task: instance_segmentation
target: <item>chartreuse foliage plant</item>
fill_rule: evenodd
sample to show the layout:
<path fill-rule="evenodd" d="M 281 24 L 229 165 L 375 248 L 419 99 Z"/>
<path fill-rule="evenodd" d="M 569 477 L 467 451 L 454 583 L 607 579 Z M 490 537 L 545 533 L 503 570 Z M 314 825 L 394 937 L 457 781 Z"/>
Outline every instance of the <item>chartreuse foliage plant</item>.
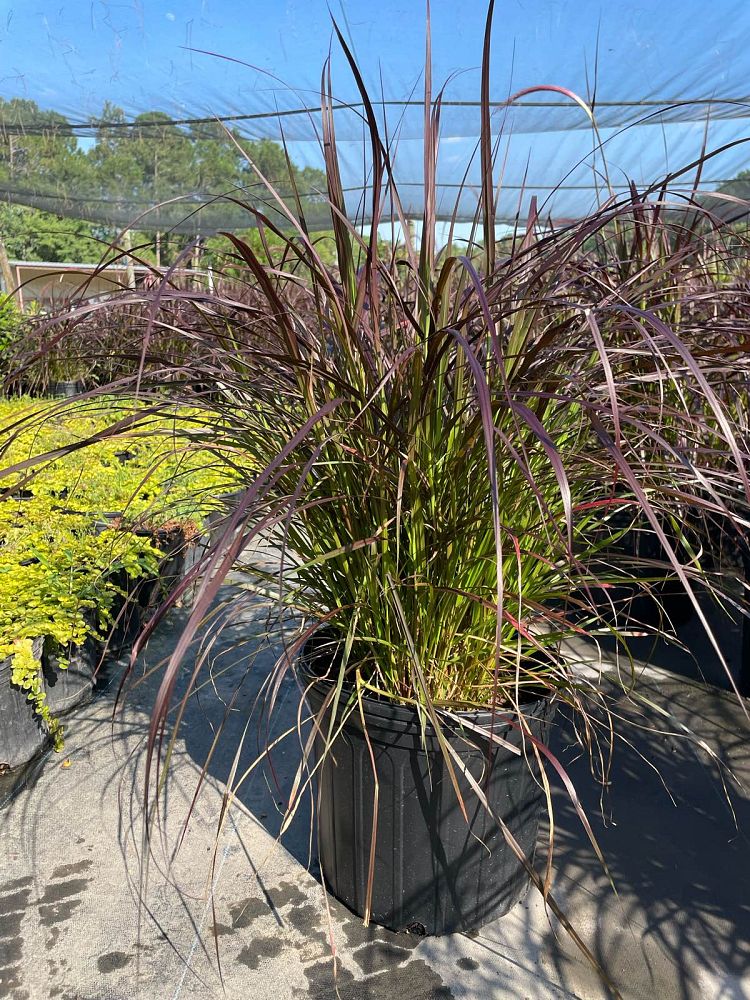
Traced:
<path fill-rule="evenodd" d="M 160 554 L 156 540 L 157 531 L 165 524 L 190 538 L 214 508 L 216 496 L 237 488 L 238 477 L 190 438 L 188 431 L 201 424 L 197 417 L 164 414 L 139 426 L 137 434 L 97 441 L 99 431 L 134 411 L 133 403 L 111 399 L 93 406 L 76 403 L 61 407 L 51 402 L 23 399 L 0 400 L 0 421 L 6 470 L 43 454 L 52 457 L 6 476 L 4 498 L 0 503 L 0 658 L 12 657 L 12 681 L 26 690 L 37 714 L 47 723 L 57 748 L 62 746 L 62 730 L 46 704 L 40 661 L 34 657 L 31 640 L 46 636 L 61 652 L 92 637 L 103 638 L 112 624 L 111 610 L 117 598 L 119 570 L 133 580 L 158 573 Z M 59 656 L 60 667 L 66 668 L 65 656 Z"/>
<path fill-rule="evenodd" d="M 216 507 L 216 497 L 236 490 L 249 471 L 248 457 L 241 453 L 232 467 L 213 453 L 204 414 L 198 409 L 160 412 L 139 424 L 133 431 L 102 438 L 101 434 L 118 421 L 125 423 L 142 409 L 135 403 L 113 398 L 62 404 L 23 398 L 0 400 L 0 438 L 3 442 L 2 461 L 6 469 L 29 463 L 28 468 L 7 474 L 3 484 L 6 494 L 18 489 L 38 497 L 46 497 L 60 512 L 73 511 L 97 516 L 114 513 L 121 514 L 126 522 L 157 525 L 165 521 L 192 522 L 197 528 Z M 50 460 L 38 463 L 37 456 L 51 455 Z"/>
<path fill-rule="evenodd" d="M 94 535 L 88 518 L 55 516 L 45 500 L 27 500 L 20 512 L 11 500 L 0 504 L 0 659 L 11 658 L 11 681 L 27 691 L 35 711 L 47 724 L 56 750 L 62 748 L 63 729 L 47 707 L 40 660 L 33 655 L 33 640 L 45 637 L 62 651 L 83 644 L 88 637 L 104 638 L 112 620 L 111 611 L 118 593 L 113 577 L 121 569 L 133 580 L 158 572 L 160 553 L 148 538 L 111 528 Z M 59 666 L 65 670 L 68 661 L 60 655 Z"/>
<path fill-rule="evenodd" d="M 25 317 L 11 295 L 1 295 L 0 300 L 0 357 L 7 353 L 17 340 L 24 326 Z"/>
<path fill-rule="evenodd" d="M 15 639 L 9 646 L 5 645 L 0 651 L 5 654 L 3 658 L 11 657 L 11 683 L 26 691 L 28 700 L 32 703 L 35 714 L 42 720 L 47 727 L 54 748 L 58 753 L 64 748 L 63 728 L 57 718 L 53 717 L 47 704 L 42 675 L 42 666 L 34 651 L 33 639 Z"/>

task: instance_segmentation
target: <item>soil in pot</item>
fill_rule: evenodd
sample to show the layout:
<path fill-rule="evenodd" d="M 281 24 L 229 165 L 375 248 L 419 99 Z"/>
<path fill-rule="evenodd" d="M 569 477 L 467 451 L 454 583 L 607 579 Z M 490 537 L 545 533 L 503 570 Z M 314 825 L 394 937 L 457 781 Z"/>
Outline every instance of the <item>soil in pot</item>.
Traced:
<path fill-rule="evenodd" d="M 526 870 L 507 845 L 501 830 L 483 807 L 466 778 L 455 770 L 469 822 L 464 817 L 434 730 L 429 725 L 424 746 L 416 710 L 390 702 L 363 698 L 367 740 L 358 709 L 349 716 L 320 769 L 318 828 L 321 871 L 331 893 L 361 917 L 365 913 L 372 832 L 375 782 L 370 756 L 371 746 L 378 778 L 378 803 L 371 920 L 392 930 L 423 934 L 441 934 L 472 930 L 508 912 L 526 893 L 529 883 Z M 446 723 L 444 734 L 487 797 L 494 812 L 502 818 L 533 865 L 539 824 L 545 797 L 534 777 L 535 760 L 494 745 L 456 724 Z M 546 698 L 528 704 L 524 714 L 534 737 L 545 742 L 554 707 Z M 498 713 L 494 733 L 521 750 L 521 731 L 507 720 L 517 716 Z M 310 708 L 318 716 L 330 685 L 319 680 L 306 692 Z M 464 714 L 472 723 L 490 726 L 490 712 Z M 319 735 L 315 747 L 320 760 L 324 744 Z"/>
<path fill-rule="evenodd" d="M 25 690 L 11 684 L 11 658 L 0 661 L 0 772 L 22 767 L 30 762 L 48 745 L 49 739 L 47 728 L 35 713 Z M 43 639 L 34 640 L 33 648 L 34 654 L 38 658 L 42 657 Z"/>

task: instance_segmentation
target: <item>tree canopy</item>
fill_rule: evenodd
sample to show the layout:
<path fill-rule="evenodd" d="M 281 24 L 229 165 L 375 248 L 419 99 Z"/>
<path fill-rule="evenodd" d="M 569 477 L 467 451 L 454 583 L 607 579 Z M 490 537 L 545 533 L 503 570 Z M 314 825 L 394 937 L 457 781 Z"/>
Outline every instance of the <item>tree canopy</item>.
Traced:
<path fill-rule="evenodd" d="M 273 216 L 275 206 L 257 172 L 265 176 L 293 210 L 300 195 L 305 213 L 319 218 L 325 211 L 323 172 L 290 164 L 282 146 L 273 140 L 251 140 L 217 122 L 178 126 L 163 112 L 148 111 L 129 121 L 121 108 L 106 102 L 99 117 L 87 123 L 86 136 L 80 138 L 65 117 L 23 98 L 0 99 L 0 200 L 0 230 L 11 256 L 64 260 L 97 260 L 107 242 L 128 226 L 138 233 L 159 233 L 158 244 L 167 257 L 193 236 L 205 237 L 223 229 L 247 228 L 251 221 L 245 207 L 248 203 Z"/>

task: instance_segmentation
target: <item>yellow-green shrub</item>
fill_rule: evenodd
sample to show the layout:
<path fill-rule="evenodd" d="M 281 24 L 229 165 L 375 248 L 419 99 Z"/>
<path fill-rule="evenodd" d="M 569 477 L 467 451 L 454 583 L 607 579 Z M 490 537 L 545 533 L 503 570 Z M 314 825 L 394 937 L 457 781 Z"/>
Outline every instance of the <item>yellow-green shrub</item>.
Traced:
<path fill-rule="evenodd" d="M 47 723 L 56 749 L 62 748 L 62 728 L 46 706 L 41 663 L 33 654 L 32 640 L 42 637 L 50 639 L 61 649 L 83 644 L 90 635 L 102 636 L 111 623 L 111 610 L 118 593 L 112 575 L 123 569 L 131 579 L 157 573 L 160 554 L 148 538 L 112 528 L 95 535 L 90 519 L 78 517 L 44 518 L 44 501 L 31 500 L 15 504 L 9 500 L 0 505 L 0 659 L 11 658 L 11 680 L 27 692 L 37 714 Z M 59 666 L 66 668 L 67 662 L 61 657 Z"/>

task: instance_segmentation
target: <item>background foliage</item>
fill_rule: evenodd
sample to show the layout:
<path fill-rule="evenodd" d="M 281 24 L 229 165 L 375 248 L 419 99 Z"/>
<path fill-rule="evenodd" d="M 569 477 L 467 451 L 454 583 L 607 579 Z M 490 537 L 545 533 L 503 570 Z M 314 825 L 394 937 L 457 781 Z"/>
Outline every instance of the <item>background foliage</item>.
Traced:
<path fill-rule="evenodd" d="M 134 223 L 133 244 L 144 242 L 141 230 L 161 231 L 158 253 L 162 263 L 170 264 L 189 242 L 189 237 L 169 232 L 172 223 L 192 213 L 195 201 L 227 194 L 254 202 L 264 194 L 250 161 L 283 192 L 290 193 L 292 185 L 315 196 L 326 187 L 322 172 L 288 164 L 282 145 L 267 139 L 252 141 L 218 123 L 183 127 L 172 124 L 168 116 L 160 112 L 144 112 L 129 123 L 120 107 L 105 103 L 92 139 L 80 141 L 66 130 L 67 120 L 57 112 L 40 109 L 33 100 L 0 98 L 0 187 L 7 191 L 8 204 L 0 212 L 0 236 L 6 239 L 11 258 L 68 261 L 97 261 L 103 249 L 121 231 L 120 220 Z M 174 197 L 176 190 L 184 197 L 177 210 L 165 217 L 149 215 L 139 228 L 137 220 L 142 213 Z M 210 208 L 201 214 L 204 235 L 212 233 Z M 153 246 L 145 250 L 146 259 L 153 259 L 157 252 L 153 235 Z M 40 206 L 52 210 L 58 201 L 61 215 L 38 211 Z M 235 213 L 240 226 L 249 224 L 239 207 Z"/>

